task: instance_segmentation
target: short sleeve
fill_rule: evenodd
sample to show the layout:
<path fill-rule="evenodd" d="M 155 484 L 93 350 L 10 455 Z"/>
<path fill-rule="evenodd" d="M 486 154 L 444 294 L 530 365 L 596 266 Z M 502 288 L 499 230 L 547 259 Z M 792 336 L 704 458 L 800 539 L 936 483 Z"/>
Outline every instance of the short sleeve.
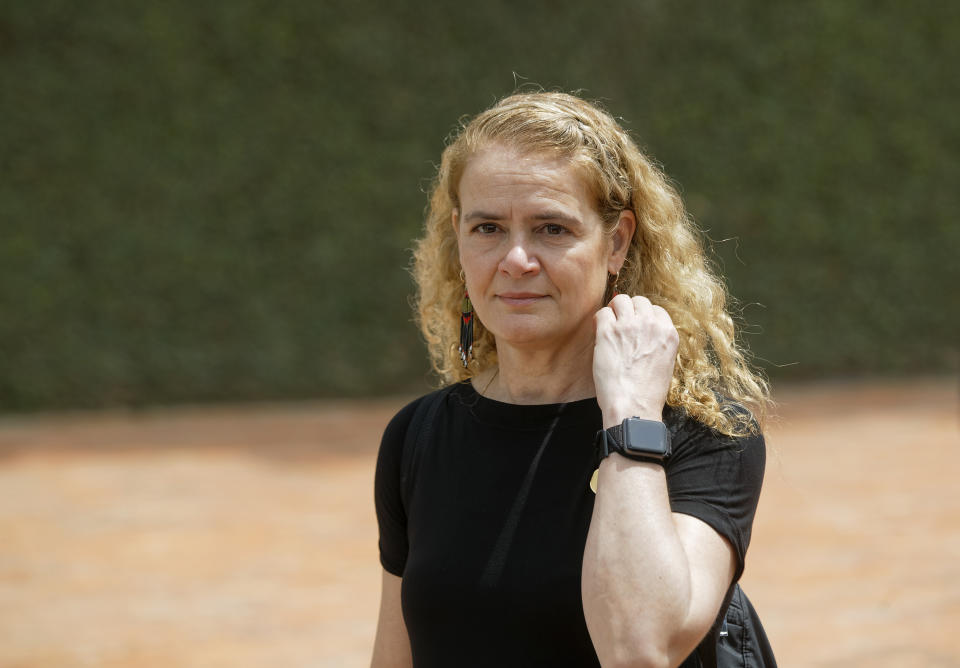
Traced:
<path fill-rule="evenodd" d="M 404 443 L 408 426 L 416 407 L 417 400 L 402 409 L 388 424 L 384 432 L 378 454 L 375 473 L 374 498 L 379 531 L 379 541 L 380 561 L 385 570 L 397 576 L 402 576 L 405 566 L 408 552 L 407 521 L 402 492 L 402 472 Z"/>
<path fill-rule="evenodd" d="M 719 433 L 694 420 L 687 419 L 673 436 L 673 453 L 667 465 L 667 480 L 672 511 L 693 516 L 706 523 L 729 541 L 734 548 L 738 558 L 734 581 L 738 580 L 744 569 L 746 551 L 750 543 L 752 525 L 759 499 L 764 474 L 766 454 L 764 437 L 760 433 L 741 437 L 730 437 Z"/>

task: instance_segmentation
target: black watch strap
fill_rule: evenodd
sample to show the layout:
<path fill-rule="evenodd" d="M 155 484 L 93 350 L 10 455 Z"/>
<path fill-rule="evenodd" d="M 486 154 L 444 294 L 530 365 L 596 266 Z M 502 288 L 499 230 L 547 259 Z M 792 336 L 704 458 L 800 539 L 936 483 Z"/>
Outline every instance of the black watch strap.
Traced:
<path fill-rule="evenodd" d="M 600 462 L 612 452 L 616 452 L 632 460 L 648 462 L 663 465 L 671 450 L 669 433 L 663 423 L 644 420 L 637 418 L 629 418 L 622 423 L 605 430 L 598 431 L 596 437 L 597 460 L 598 466 Z M 657 435 L 649 444 L 649 450 L 645 447 L 647 443 L 632 443 L 627 448 L 626 437 L 627 422 L 634 422 L 632 426 L 636 427 L 638 423 L 645 423 L 644 428 Z"/>

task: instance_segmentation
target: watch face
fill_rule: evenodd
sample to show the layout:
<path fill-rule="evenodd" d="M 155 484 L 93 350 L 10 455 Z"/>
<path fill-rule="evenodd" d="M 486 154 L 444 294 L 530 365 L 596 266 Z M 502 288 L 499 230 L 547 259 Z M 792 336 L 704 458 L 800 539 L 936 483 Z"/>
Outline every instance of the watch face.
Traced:
<path fill-rule="evenodd" d="M 665 425 L 661 422 L 632 418 L 624 421 L 624 446 L 627 452 L 656 457 L 667 457 L 670 453 L 670 445 L 669 436 Z"/>

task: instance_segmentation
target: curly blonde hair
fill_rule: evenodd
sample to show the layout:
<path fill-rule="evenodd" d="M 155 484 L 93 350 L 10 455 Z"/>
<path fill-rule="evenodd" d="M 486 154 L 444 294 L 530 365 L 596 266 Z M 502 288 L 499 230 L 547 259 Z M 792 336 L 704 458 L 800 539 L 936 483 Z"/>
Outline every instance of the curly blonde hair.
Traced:
<path fill-rule="evenodd" d="M 721 279 L 708 267 L 700 232 L 689 218 L 679 196 L 660 169 L 637 146 L 624 129 L 606 111 L 578 97 L 560 92 L 519 93 L 505 98 L 460 127 L 448 141 L 431 190 L 423 237 L 415 243 L 413 273 L 419 291 L 416 300 L 417 320 L 427 344 L 433 367 L 446 384 L 465 380 L 497 364 L 496 341 L 475 317 L 475 338 L 472 362 L 464 369 L 459 356 L 459 318 L 464 289 L 452 214 L 459 205 L 458 187 L 467 162 L 482 149 L 493 144 L 506 145 L 533 154 L 548 154 L 568 159 L 577 166 L 596 202 L 596 210 L 610 233 L 624 210 L 632 210 L 638 225 L 617 281 L 619 291 L 646 296 L 669 313 L 681 338 L 667 403 L 718 431 L 732 436 L 754 432 L 763 420 L 770 401 L 767 381 L 751 368 L 737 340 L 734 322 L 727 310 L 728 293 Z"/>

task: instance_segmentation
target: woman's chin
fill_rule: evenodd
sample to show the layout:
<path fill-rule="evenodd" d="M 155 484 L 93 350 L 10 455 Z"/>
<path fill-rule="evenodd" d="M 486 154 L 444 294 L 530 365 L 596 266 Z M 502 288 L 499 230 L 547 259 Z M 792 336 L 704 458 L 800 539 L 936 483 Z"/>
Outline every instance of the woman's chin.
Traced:
<path fill-rule="evenodd" d="M 499 349 L 506 345 L 521 348 L 550 348 L 559 346 L 563 340 L 569 338 L 573 333 L 568 331 L 565 337 L 563 329 L 543 322 L 526 322 L 522 323 L 513 323 L 509 326 L 503 326 L 490 330 L 494 335 Z"/>
<path fill-rule="evenodd" d="M 534 323 L 517 323 L 510 326 L 504 326 L 493 328 L 488 328 L 493 333 L 499 347 L 503 345 L 526 346 L 537 344 L 539 342 L 547 342 L 551 337 L 550 328 Z"/>

